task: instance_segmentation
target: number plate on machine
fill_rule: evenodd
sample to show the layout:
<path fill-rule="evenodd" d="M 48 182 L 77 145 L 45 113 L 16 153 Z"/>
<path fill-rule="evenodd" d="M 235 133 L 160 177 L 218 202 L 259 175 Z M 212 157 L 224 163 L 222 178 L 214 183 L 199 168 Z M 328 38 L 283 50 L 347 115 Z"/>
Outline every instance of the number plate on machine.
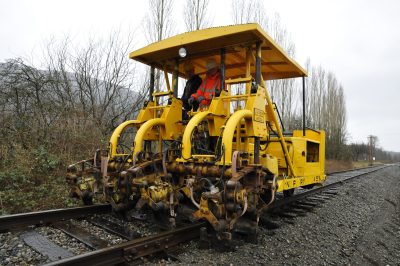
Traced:
<path fill-rule="evenodd" d="M 260 109 L 254 108 L 253 114 L 254 112 L 254 116 L 253 120 L 257 122 L 264 123 L 264 113 L 265 113 L 264 111 Z"/>

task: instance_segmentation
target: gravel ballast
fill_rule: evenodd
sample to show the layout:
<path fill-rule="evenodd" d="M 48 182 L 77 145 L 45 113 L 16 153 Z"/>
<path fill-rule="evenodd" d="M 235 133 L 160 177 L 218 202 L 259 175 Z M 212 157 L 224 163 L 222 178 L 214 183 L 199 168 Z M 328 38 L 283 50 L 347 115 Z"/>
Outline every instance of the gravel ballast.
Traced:
<path fill-rule="evenodd" d="M 25 232 L 21 231 L 19 232 L 11 232 L 0 234 L 0 265 L 42 265 L 51 262 L 49 258 L 37 252 L 25 243 L 22 236 Z M 48 239 L 49 241 L 70 252 L 74 255 L 78 255 L 92 251 L 90 248 L 76 239 L 55 228 L 45 226 L 32 229 Z M 126 240 L 105 231 L 98 227 L 93 225 L 85 220 L 78 221 L 76 220 L 71 220 L 71 223 L 89 232 L 93 235 L 108 242 L 110 246 L 124 242 Z M 155 232 L 151 232 L 148 225 L 144 222 L 137 221 L 129 222 L 118 219 L 110 215 L 102 215 L 106 219 L 121 224 L 143 236 L 150 235 Z"/>
<path fill-rule="evenodd" d="M 219 252 L 212 249 L 199 249 L 197 242 L 192 242 L 184 246 L 179 250 L 185 250 L 178 255 L 178 261 L 172 263 L 183 265 L 193 264 L 204 265 L 258 265 L 262 264 L 275 265 L 400 265 L 400 166 L 392 166 L 358 178 L 340 187 L 338 194 L 332 195 L 330 199 L 323 200 L 309 210 L 295 208 L 280 215 L 266 217 L 269 221 L 265 226 L 261 225 L 258 245 L 246 243 L 236 246 L 236 251 L 230 252 Z"/>

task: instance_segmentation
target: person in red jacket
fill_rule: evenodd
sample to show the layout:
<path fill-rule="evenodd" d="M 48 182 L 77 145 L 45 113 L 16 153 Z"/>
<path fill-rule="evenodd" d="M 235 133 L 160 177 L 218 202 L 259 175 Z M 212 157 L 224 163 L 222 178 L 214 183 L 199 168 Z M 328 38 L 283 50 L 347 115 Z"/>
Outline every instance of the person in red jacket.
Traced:
<path fill-rule="evenodd" d="M 200 110 L 209 106 L 213 97 L 220 94 L 220 90 L 221 76 L 218 65 L 215 61 L 211 59 L 207 62 L 206 67 L 207 71 L 206 76 L 202 82 L 196 93 L 192 94 L 188 102 L 192 105 L 196 100 L 199 104 Z"/>

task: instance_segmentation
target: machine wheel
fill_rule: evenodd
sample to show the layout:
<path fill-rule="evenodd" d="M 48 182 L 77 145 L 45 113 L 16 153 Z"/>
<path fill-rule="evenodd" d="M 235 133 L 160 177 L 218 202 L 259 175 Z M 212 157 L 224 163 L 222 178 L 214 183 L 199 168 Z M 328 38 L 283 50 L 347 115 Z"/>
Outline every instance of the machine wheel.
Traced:
<path fill-rule="evenodd" d="M 93 205 L 93 195 L 92 193 L 88 191 L 84 191 L 82 194 L 82 200 L 85 206 L 86 205 Z"/>
<path fill-rule="evenodd" d="M 294 194 L 294 190 L 295 190 L 293 187 L 292 189 L 286 190 L 283 191 L 284 197 L 290 197 Z"/>

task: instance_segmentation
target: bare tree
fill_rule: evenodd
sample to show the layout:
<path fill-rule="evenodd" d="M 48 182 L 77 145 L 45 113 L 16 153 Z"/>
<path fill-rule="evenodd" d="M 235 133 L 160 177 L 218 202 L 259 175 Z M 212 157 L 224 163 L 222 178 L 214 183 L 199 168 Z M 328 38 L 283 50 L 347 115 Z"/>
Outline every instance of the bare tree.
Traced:
<path fill-rule="evenodd" d="M 309 80 L 307 88 L 307 97 L 306 101 L 308 104 L 308 113 L 307 111 L 309 122 L 309 126 L 317 128 L 324 128 L 324 124 L 323 109 L 325 102 L 325 96 L 327 88 L 326 87 L 326 75 L 325 70 L 321 67 L 316 68 L 314 67 L 310 67 L 309 71 L 309 76 L 307 80 Z"/>
<path fill-rule="evenodd" d="M 173 19 L 172 15 L 174 0 L 149 0 L 149 10 L 144 20 L 144 27 L 143 29 L 148 42 L 156 42 L 172 35 L 173 33 Z"/>
<path fill-rule="evenodd" d="M 121 122 L 121 118 L 126 119 L 126 115 L 122 114 L 121 109 L 124 113 L 130 110 L 133 97 L 137 97 L 137 93 L 128 92 L 136 86 L 134 82 L 135 66 L 126 56 L 131 51 L 131 36 L 123 38 L 118 30 L 110 34 L 106 40 L 89 40 L 85 46 L 81 47 L 76 47 L 72 52 L 68 42 L 64 42 L 49 45 L 46 57 L 46 61 L 47 71 L 55 82 L 52 83 L 55 94 L 63 103 L 75 108 L 79 106 L 85 115 L 84 119 L 92 119 L 106 128 L 112 129 Z"/>
<path fill-rule="evenodd" d="M 0 146 L 5 145 L 9 151 L 14 149 L 15 145 L 20 146 L 25 150 L 34 150 L 41 145 L 56 150 L 59 156 L 71 156 L 89 152 L 99 145 L 99 141 L 107 142 L 110 132 L 123 121 L 133 117 L 139 108 L 144 96 L 142 89 L 134 80 L 135 69 L 133 62 L 129 61 L 127 55 L 130 50 L 131 38 L 123 39 L 118 32 L 114 32 L 105 40 L 90 40 L 86 46 L 80 47 L 75 47 L 66 39 L 60 42 L 50 41 L 46 48 L 42 71 L 21 59 L 11 60 L 1 65 L 0 72 L 0 122 L 3 126 L 0 130 L 2 137 L 0 141 Z"/>
<path fill-rule="evenodd" d="M 353 161 L 357 161 L 360 159 L 366 159 L 367 157 L 368 151 L 368 147 L 365 143 L 359 142 L 361 143 L 352 143 L 349 145 L 352 156 Z"/>
<path fill-rule="evenodd" d="M 253 23 L 257 23 L 261 25 L 264 29 L 268 29 L 268 20 L 265 11 L 264 3 L 260 0 L 232 0 L 231 11 L 231 16 L 234 23 L 235 24 Z"/>
<path fill-rule="evenodd" d="M 267 17 L 265 13 L 265 8 L 263 4 L 260 0 L 248 0 L 250 1 L 242 0 L 232 0 L 231 5 L 231 17 L 234 24 L 255 23 L 259 23 L 265 30 L 268 26 L 268 22 Z M 242 94 L 245 88 L 243 84 L 239 84 L 232 87 L 236 94 Z M 233 105 L 233 110 L 244 103 L 236 102 Z"/>
<path fill-rule="evenodd" d="M 321 67 L 310 67 L 310 65 L 308 70 L 309 74 L 307 90 L 307 120 L 308 126 L 318 129 L 322 129 L 326 131 L 326 153 L 328 158 L 341 159 L 346 155 L 346 140 L 347 136 L 346 125 L 346 109 L 345 98 L 343 89 L 332 72 L 328 72 Z"/>
<path fill-rule="evenodd" d="M 287 30 L 282 26 L 280 17 L 277 13 L 272 19 L 267 19 L 266 11 L 262 2 L 258 0 L 252 0 L 248 1 L 242 0 L 234 0 L 232 3 L 232 19 L 235 24 L 238 24 L 254 22 L 259 24 L 263 28 L 268 31 L 271 36 L 291 57 L 295 57 L 295 46 Z M 297 95 L 296 84 L 293 79 L 284 79 L 280 80 L 270 81 L 268 84 L 271 89 L 272 98 L 281 114 L 285 129 L 292 129 L 296 127 L 296 110 L 298 98 Z"/>
<path fill-rule="evenodd" d="M 333 73 L 329 72 L 327 76 L 327 93 L 326 100 L 324 104 L 324 119 L 327 123 L 326 128 L 328 129 L 327 148 L 331 153 L 331 156 L 336 159 L 341 159 L 342 150 L 345 145 L 346 139 L 346 112 L 345 101 L 344 97 L 343 88 L 338 82 L 336 78 Z"/>
<path fill-rule="evenodd" d="M 123 42 L 118 32 L 114 32 L 106 42 L 98 41 L 99 42 L 90 41 L 86 47 L 79 50 L 78 55 L 71 65 L 74 73 L 74 78 L 79 89 L 79 96 L 82 107 L 88 111 L 93 119 L 107 128 L 113 128 L 120 123 L 120 118 L 130 107 L 132 96 L 124 88 L 131 88 L 133 83 L 134 75 L 133 63 L 128 61 L 127 56 L 130 50 L 130 43 Z M 123 101 L 124 97 L 127 100 Z"/>
<path fill-rule="evenodd" d="M 144 19 L 144 26 L 143 30 L 147 39 L 150 43 L 159 41 L 172 35 L 173 31 L 174 24 L 172 15 L 174 0 L 149 0 L 149 10 Z M 161 73 L 158 69 L 155 72 L 155 91 L 159 91 L 162 83 L 161 80 Z"/>
<path fill-rule="evenodd" d="M 287 130 L 296 128 L 297 124 L 295 122 L 295 114 L 297 110 L 298 100 L 298 93 L 297 84 L 294 79 L 283 79 L 281 80 L 273 80 L 268 83 L 271 89 L 272 97 L 278 108 L 281 113 L 283 119 L 284 125 Z M 276 13 L 272 20 L 270 18 L 268 25 L 269 33 L 274 40 L 283 48 L 290 57 L 295 57 L 295 45 L 291 38 L 289 33 L 286 28 L 282 25 L 280 16 Z"/>
<path fill-rule="evenodd" d="M 185 6 L 183 11 L 183 15 L 186 29 L 186 31 L 192 31 L 197 30 L 208 27 L 211 25 L 210 18 L 209 9 L 208 11 L 209 0 L 186 0 Z"/>
<path fill-rule="evenodd" d="M 2 67 L 0 75 L 1 91 L 2 110 L 3 126 L 7 130 L 3 136 L 2 140 L 6 141 L 7 137 L 10 137 L 9 141 L 14 142 L 16 137 L 23 146 L 27 147 L 27 143 L 28 139 L 39 140 L 47 137 L 47 128 L 51 126 L 56 115 L 52 112 L 53 103 L 49 99 L 49 92 L 45 89 L 50 81 L 43 71 L 39 71 L 25 63 L 21 58 L 7 61 Z"/>

